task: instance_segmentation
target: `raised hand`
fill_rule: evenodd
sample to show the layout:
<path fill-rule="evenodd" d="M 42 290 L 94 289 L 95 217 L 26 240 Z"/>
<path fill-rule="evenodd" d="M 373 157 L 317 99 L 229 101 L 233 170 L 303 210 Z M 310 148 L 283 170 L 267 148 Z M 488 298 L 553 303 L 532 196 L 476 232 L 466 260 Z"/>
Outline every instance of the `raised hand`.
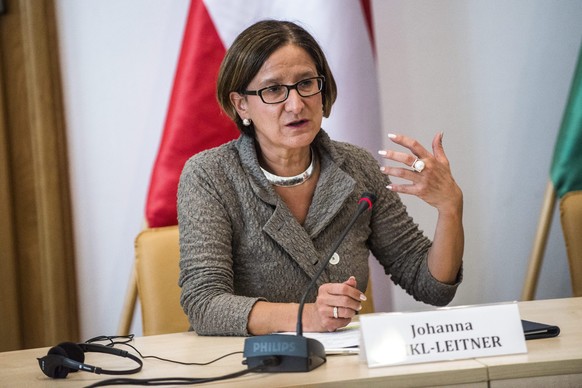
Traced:
<path fill-rule="evenodd" d="M 432 142 L 432 154 L 415 139 L 402 135 L 388 134 L 389 138 L 395 143 L 407 148 L 410 152 L 404 152 L 389 150 L 380 150 L 379 154 L 387 159 L 402 163 L 408 167 L 397 167 L 385 166 L 381 169 L 385 174 L 411 181 L 407 184 L 392 184 L 387 187 L 394 192 L 415 195 L 437 209 L 442 213 L 458 212 L 462 207 L 462 193 L 452 176 L 449 161 L 444 151 L 442 143 L 443 133 L 441 132 L 435 135 Z"/>

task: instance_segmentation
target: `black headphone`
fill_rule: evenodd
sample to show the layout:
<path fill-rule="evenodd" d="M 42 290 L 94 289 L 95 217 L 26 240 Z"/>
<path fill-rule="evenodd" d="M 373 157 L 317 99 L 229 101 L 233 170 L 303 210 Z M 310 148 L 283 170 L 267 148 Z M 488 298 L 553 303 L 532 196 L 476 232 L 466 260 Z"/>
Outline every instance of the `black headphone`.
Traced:
<path fill-rule="evenodd" d="M 138 357 L 124 350 L 119 349 L 99 344 L 83 343 L 78 344 L 70 342 L 64 342 L 54 347 L 50 348 L 46 356 L 37 359 L 40 367 L 44 374 L 52 378 L 65 378 L 69 372 L 85 371 L 98 374 L 117 375 L 123 375 L 137 373 L 142 369 L 143 363 Z M 85 352 L 94 352 L 110 354 L 117 356 L 128 358 L 139 364 L 136 368 L 128 370 L 109 370 L 87 364 L 84 364 Z"/>

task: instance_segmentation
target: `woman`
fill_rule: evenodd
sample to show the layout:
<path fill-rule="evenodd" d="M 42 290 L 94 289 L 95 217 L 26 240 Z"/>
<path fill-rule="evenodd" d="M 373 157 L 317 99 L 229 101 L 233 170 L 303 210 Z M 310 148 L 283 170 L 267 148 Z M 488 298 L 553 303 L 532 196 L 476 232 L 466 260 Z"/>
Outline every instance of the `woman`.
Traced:
<path fill-rule="evenodd" d="M 385 158 L 402 163 L 402 167 L 381 167 L 367 151 L 349 144 L 332 141 L 321 126 L 323 116 L 328 117 L 336 97 L 336 84 L 322 50 L 311 35 L 294 23 L 270 20 L 256 23 L 241 33 L 228 51 L 220 68 L 217 94 L 220 105 L 242 132 L 238 139 L 216 148 L 195 155 L 185 165 L 179 185 L 178 200 L 181 257 L 180 268 L 181 303 L 195 331 L 202 335 L 258 335 L 295 329 L 299 300 L 323 259 L 354 213 L 360 195 L 366 191 L 376 193 L 377 199 L 374 208 L 360 217 L 336 252 L 336 259 L 327 268 L 310 294 L 303 315 L 303 331 L 333 331 L 348 324 L 361 307 L 368 280 L 368 259 L 370 250 L 396 282 L 417 300 L 436 305 L 445 305 L 452 299 L 460 280 L 463 247 L 462 194 L 452 177 L 442 146 L 442 133 L 434 137 L 432 154 L 416 141 L 401 135 L 389 135 L 392 141 L 407 148 L 410 152 L 379 151 Z M 433 243 L 427 239 L 408 215 L 397 193 L 416 195 L 436 208 L 439 214 Z M 410 184 L 398 185 L 390 183 L 389 175 L 405 178 Z"/>

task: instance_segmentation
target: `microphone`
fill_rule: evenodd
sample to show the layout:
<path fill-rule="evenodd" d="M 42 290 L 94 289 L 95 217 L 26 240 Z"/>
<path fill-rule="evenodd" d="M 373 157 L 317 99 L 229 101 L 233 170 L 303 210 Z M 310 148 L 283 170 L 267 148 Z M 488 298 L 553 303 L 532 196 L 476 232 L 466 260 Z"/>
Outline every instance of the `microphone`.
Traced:
<path fill-rule="evenodd" d="M 358 202 L 358 206 L 354 214 L 344 230 L 334 244 L 327 259 L 321 263 L 320 267 L 308 286 L 301 299 L 298 310 L 296 336 L 280 334 L 273 334 L 246 338 L 244 346 L 243 357 L 245 357 L 243 364 L 247 365 L 249 369 L 264 365 L 258 372 L 309 372 L 326 362 L 326 353 L 323 345 L 315 339 L 304 337 L 302 319 L 305 301 L 309 292 L 313 288 L 339 246 L 356 221 L 367 209 L 371 209 L 376 199 L 376 194 L 364 192 Z M 274 356 L 278 362 L 273 362 Z"/>

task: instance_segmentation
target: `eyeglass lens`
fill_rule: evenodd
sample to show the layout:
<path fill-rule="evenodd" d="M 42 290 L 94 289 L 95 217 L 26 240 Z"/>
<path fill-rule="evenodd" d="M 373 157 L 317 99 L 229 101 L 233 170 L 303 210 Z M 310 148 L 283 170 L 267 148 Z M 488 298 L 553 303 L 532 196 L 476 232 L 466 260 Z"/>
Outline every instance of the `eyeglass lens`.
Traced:
<path fill-rule="evenodd" d="M 299 81 L 299 82 L 293 85 L 276 85 L 262 89 L 258 92 L 261 98 L 265 103 L 276 103 L 285 101 L 288 97 L 290 90 L 293 89 L 297 90 L 298 94 L 303 97 L 308 97 L 317 94 L 322 90 L 323 84 L 323 79 L 318 77 L 316 78 L 311 78 Z"/>

